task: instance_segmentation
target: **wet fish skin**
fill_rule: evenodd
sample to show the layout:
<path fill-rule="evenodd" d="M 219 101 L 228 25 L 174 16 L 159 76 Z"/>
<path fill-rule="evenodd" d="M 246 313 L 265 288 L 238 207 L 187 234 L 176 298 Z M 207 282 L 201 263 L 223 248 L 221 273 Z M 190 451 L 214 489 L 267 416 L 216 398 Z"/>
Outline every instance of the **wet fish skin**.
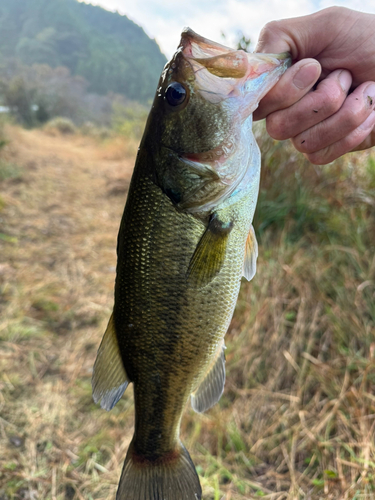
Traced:
<path fill-rule="evenodd" d="M 115 405 L 130 382 L 134 384 L 135 432 L 125 460 L 116 500 L 196 500 L 201 498 L 201 488 L 191 458 L 178 437 L 183 410 L 190 395 L 195 411 L 204 411 L 217 402 L 222 393 L 225 379 L 224 338 L 233 313 L 243 272 L 250 279 L 254 273 L 257 250 L 255 236 L 251 226 L 259 185 L 260 162 L 259 151 L 251 132 L 251 113 L 263 92 L 267 91 L 287 67 L 287 57 L 256 56 L 251 67 L 251 57 L 211 42 L 188 30 L 183 33 L 180 47 L 163 71 L 138 154 L 118 237 L 118 260 L 113 313 L 99 349 L 93 375 L 93 397 L 107 411 Z M 180 104 L 171 107 L 166 98 L 169 86 L 176 82 L 182 84 L 187 96 Z M 267 68 L 270 75 L 259 89 L 254 82 L 266 73 L 257 69 L 258 62 Z M 246 101 L 250 91 L 254 93 L 253 100 Z"/>

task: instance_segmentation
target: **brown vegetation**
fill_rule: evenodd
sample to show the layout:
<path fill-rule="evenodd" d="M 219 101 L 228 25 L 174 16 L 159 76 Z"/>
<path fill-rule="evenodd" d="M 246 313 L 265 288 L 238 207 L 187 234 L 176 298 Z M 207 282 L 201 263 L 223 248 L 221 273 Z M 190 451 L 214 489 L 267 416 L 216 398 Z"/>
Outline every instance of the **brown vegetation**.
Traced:
<path fill-rule="evenodd" d="M 366 152 L 322 168 L 312 167 L 288 146 L 262 139 L 263 177 L 255 228 L 259 236 L 260 250 L 257 275 L 251 283 L 244 283 L 227 340 L 227 385 L 220 403 L 203 416 L 188 408 L 183 418 L 182 437 L 199 471 L 206 500 L 283 499 L 371 499 L 375 494 L 375 452 L 374 441 L 375 413 L 375 159 Z M 124 457 L 133 431 L 132 393 L 128 390 L 113 411 L 107 413 L 92 403 L 90 378 L 95 355 L 112 307 L 117 232 L 138 143 L 121 138 L 98 139 L 89 135 L 48 135 L 45 131 L 7 127 L 9 142 L 0 156 L 0 499 L 56 500 L 113 499 Z"/>

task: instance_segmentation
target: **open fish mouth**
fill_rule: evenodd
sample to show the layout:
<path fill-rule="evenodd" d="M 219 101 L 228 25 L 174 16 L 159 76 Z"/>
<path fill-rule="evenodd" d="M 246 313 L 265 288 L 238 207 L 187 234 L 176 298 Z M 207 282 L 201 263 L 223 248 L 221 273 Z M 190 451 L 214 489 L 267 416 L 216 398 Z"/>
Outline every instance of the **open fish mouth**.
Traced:
<path fill-rule="evenodd" d="M 269 71 L 283 63 L 291 57 L 289 53 L 275 54 L 256 54 L 230 48 L 209 40 L 197 34 L 189 28 L 186 28 L 181 35 L 180 47 L 182 47 L 184 56 L 189 59 L 193 59 L 204 66 L 210 73 L 223 78 L 243 78 L 250 79 L 258 77 L 261 74 Z"/>
<path fill-rule="evenodd" d="M 252 94 L 252 100 L 256 106 L 259 101 L 275 83 L 279 77 L 291 63 L 291 57 L 289 53 L 275 54 L 256 54 L 230 48 L 209 40 L 197 34 L 187 27 L 182 33 L 179 47 L 184 57 L 190 64 L 194 70 L 197 90 L 210 102 L 217 103 L 229 97 L 243 96 L 248 93 Z"/>

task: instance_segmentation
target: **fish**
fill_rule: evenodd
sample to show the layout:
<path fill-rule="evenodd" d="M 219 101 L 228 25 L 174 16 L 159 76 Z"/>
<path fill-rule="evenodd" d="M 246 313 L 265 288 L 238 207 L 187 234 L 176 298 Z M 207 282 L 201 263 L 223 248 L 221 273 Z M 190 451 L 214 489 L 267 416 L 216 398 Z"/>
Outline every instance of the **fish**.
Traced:
<path fill-rule="evenodd" d="M 225 352 L 224 337 L 230 323 L 238 295 L 242 276 L 250 280 L 255 276 L 258 247 L 252 223 L 259 189 L 260 169 L 260 153 L 252 131 L 252 114 L 261 99 L 275 84 L 290 64 L 290 54 L 253 54 L 229 48 L 205 38 L 186 27 L 175 53 L 162 72 L 138 152 L 118 235 L 116 276 L 113 311 L 97 354 L 92 377 L 93 400 L 108 412 L 118 402 L 129 384 L 133 384 L 135 412 L 134 434 L 126 455 L 116 496 L 116 500 L 199 500 L 202 496 L 200 481 L 190 456 L 179 437 L 180 422 L 188 399 L 196 412 L 205 412 L 221 398 L 225 381 Z"/>

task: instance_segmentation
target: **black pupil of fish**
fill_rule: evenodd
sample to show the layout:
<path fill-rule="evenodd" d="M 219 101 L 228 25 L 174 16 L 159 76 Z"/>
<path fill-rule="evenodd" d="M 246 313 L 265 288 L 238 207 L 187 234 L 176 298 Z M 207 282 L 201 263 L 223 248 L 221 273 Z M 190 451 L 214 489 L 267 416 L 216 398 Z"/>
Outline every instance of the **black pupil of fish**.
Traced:
<path fill-rule="evenodd" d="M 165 96 L 167 100 L 170 105 L 175 106 L 179 105 L 184 102 L 184 101 L 186 97 L 186 91 L 184 87 L 180 83 L 176 82 L 174 82 L 168 86 Z"/>

